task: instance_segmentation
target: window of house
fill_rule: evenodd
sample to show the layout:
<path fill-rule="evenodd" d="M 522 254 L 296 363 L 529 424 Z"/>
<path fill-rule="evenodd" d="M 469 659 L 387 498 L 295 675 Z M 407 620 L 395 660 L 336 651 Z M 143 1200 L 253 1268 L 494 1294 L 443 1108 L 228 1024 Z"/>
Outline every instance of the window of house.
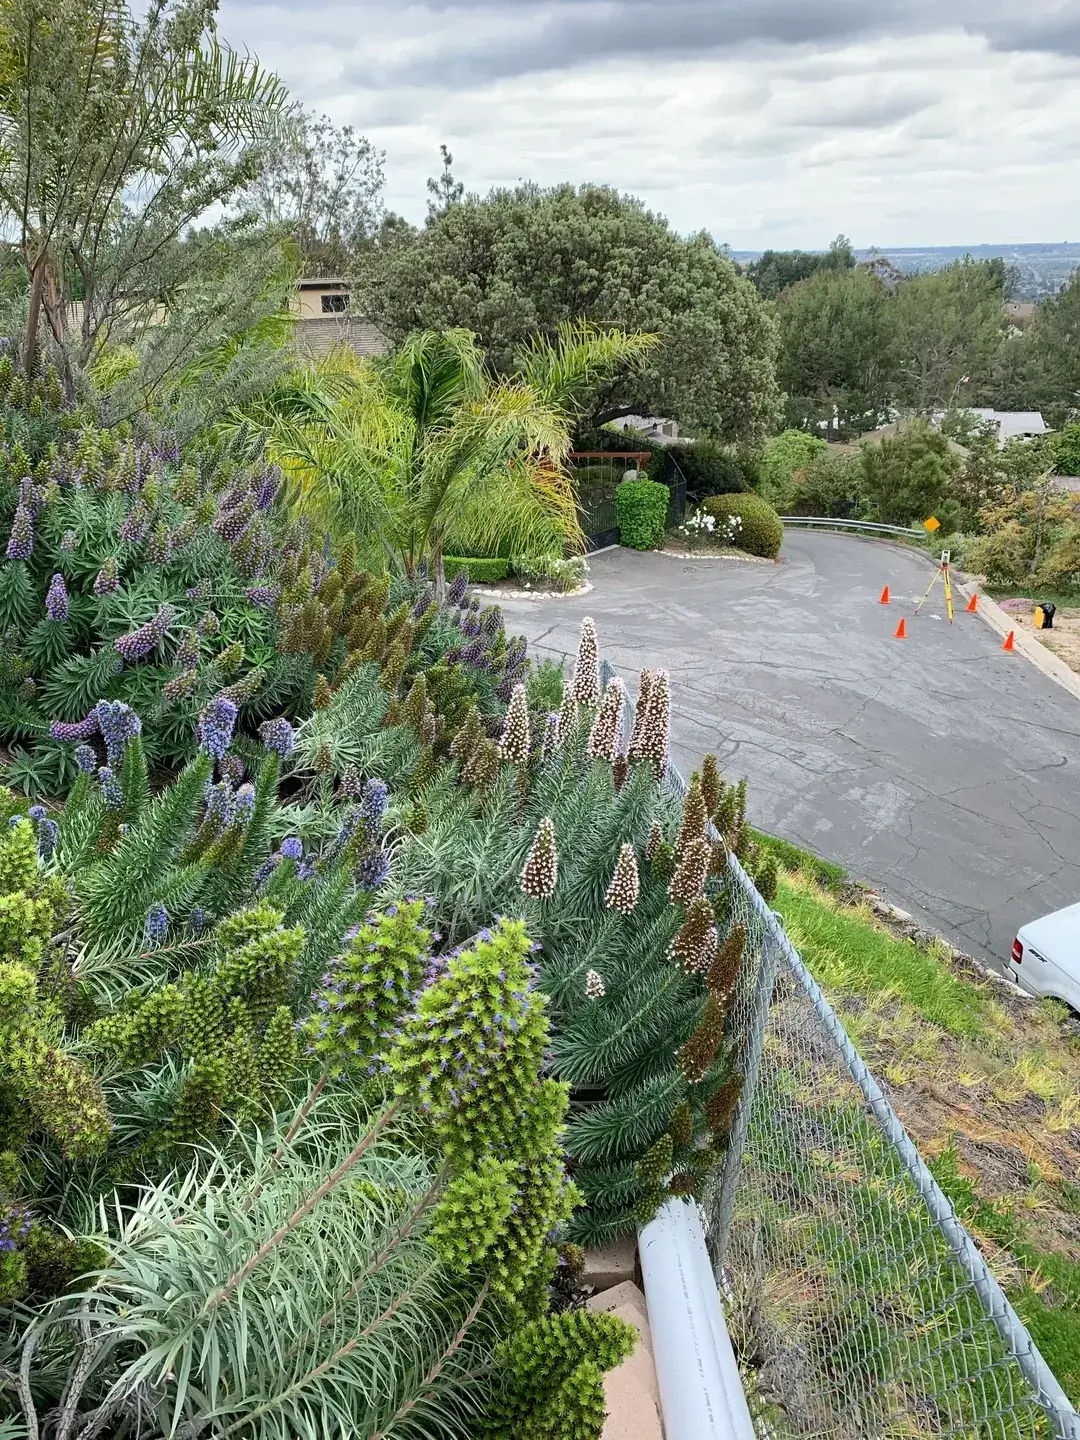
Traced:
<path fill-rule="evenodd" d="M 325 314 L 343 313 L 347 311 L 349 298 L 348 293 L 338 293 L 324 294 L 321 298 L 321 310 Z"/>

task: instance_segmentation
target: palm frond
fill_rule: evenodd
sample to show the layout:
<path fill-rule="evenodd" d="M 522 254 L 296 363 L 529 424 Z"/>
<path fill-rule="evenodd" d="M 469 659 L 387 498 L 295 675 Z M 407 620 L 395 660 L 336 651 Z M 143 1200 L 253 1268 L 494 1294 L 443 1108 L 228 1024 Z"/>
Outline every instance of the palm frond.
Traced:
<path fill-rule="evenodd" d="M 579 413 L 589 392 L 601 383 L 622 375 L 631 375 L 640 367 L 646 356 L 662 342 L 657 334 L 627 332 L 616 328 L 602 329 L 586 321 L 576 320 L 562 323 L 553 342 L 539 336 L 523 348 L 517 356 L 517 370 L 522 379 L 550 405 L 565 412 Z"/>

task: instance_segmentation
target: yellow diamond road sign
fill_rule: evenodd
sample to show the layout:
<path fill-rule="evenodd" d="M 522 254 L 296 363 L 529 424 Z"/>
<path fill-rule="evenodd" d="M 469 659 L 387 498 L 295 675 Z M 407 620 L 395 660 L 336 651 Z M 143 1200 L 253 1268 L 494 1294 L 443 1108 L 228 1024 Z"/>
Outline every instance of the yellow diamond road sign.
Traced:
<path fill-rule="evenodd" d="M 924 522 L 924 528 L 931 533 L 940 527 L 940 523 L 936 518 L 932 516 Z"/>

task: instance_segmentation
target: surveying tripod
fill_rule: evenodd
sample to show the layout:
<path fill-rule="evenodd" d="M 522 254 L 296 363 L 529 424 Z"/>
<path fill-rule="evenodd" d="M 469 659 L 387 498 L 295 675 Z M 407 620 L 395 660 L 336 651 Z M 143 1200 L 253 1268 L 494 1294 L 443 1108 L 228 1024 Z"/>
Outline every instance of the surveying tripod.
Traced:
<path fill-rule="evenodd" d="M 928 588 L 913 612 L 917 615 L 939 579 L 943 580 L 944 592 L 949 623 L 953 623 L 954 613 L 950 566 L 951 553 L 944 550 L 941 554 L 940 564 L 934 575 Z"/>

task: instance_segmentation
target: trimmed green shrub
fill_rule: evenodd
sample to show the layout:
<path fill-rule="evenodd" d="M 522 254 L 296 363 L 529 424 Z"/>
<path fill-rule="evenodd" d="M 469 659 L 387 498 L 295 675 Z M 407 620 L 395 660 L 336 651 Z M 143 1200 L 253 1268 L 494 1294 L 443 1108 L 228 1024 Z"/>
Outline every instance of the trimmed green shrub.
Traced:
<path fill-rule="evenodd" d="M 493 557 L 463 557 L 445 556 L 444 561 L 444 569 L 447 580 L 452 580 L 461 572 L 466 572 L 472 582 L 479 583 L 497 582 L 507 577 L 510 568 L 508 559 Z"/>
<path fill-rule="evenodd" d="M 742 520 L 742 528 L 735 543 L 749 553 L 766 558 L 775 558 L 783 542 L 783 525 L 775 509 L 760 496 L 751 494 L 713 495 L 703 503 L 702 510 L 720 520 L 737 514 Z"/>
<path fill-rule="evenodd" d="M 918 524 L 933 515 L 947 523 L 938 512 L 948 500 L 963 468 L 959 456 L 953 451 L 948 438 L 921 423 L 914 423 L 900 435 L 883 437 L 879 443 L 864 443 L 861 451 L 862 487 L 872 519 L 896 525 Z"/>
<path fill-rule="evenodd" d="M 670 493 L 666 486 L 647 480 L 622 482 L 615 490 L 614 497 L 622 545 L 641 550 L 653 548 L 662 540 L 664 534 Z"/>

